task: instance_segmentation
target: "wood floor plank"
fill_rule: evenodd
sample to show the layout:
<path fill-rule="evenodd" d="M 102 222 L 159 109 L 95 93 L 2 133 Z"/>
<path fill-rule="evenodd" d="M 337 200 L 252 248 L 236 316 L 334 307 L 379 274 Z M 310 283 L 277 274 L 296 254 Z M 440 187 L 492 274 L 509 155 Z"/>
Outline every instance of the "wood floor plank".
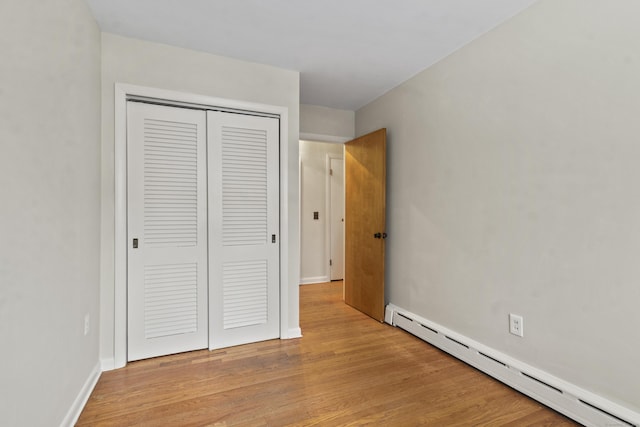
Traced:
<path fill-rule="evenodd" d="M 572 426 L 577 424 L 398 328 L 377 322 L 343 303 L 341 282 L 303 286 L 300 290 L 302 339 L 275 340 L 213 351 L 204 350 L 129 363 L 125 368 L 103 373 L 78 422 L 77 426 L 315 426 L 356 426 L 365 425 L 398 426 L 426 425 L 441 426 L 528 426 Z"/>

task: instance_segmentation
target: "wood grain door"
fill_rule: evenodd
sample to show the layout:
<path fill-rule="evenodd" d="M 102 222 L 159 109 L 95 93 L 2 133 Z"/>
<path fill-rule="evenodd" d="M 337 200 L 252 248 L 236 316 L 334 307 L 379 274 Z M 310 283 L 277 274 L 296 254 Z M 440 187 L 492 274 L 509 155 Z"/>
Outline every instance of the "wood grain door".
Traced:
<path fill-rule="evenodd" d="M 386 128 L 376 131 L 345 143 L 345 302 L 362 312 L 379 321 L 384 320 L 385 231 L 386 183 Z"/>

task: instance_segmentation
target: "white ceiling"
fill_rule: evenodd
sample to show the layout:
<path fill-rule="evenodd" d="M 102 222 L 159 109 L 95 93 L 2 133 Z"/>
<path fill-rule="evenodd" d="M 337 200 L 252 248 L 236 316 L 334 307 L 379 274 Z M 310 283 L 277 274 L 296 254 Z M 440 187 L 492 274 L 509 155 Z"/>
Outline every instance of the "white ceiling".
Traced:
<path fill-rule="evenodd" d="M 301 103 L 356 110 L 531 5 L 538 0 L 86 0 L 103 31 L 275 66 L 301 72 Z"/>

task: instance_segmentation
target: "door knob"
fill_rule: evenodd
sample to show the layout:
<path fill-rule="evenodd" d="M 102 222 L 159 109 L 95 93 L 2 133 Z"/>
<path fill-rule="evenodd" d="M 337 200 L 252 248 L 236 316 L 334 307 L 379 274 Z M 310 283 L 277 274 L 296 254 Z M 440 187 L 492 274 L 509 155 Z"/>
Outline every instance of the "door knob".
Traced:
<path fill-rule="evenodd" d="M 375 233 L 373 237 L 377 239 L 378 239 L 382 238 L 382 233 L 378 232 L 379 233 Z"/>

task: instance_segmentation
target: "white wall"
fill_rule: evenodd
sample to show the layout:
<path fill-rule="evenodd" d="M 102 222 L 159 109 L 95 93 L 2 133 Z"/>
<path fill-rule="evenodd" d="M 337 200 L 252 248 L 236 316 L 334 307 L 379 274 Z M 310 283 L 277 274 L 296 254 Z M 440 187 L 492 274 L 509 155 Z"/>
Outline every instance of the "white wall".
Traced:
<path fill-rule="evenodd" d="M 316 283 L 330 281 L 330 275 L 329 260 L 327 254 L 328 247 L 327 236 L 329 221 L 327 214 L 327 155 L 343 158 L 343 144 L 325 143 L 306 141 L 300 141 L 301 182 L 301 218 L 300 222 L 301 236 L 301 283 Z M 319 220 L 313 220 L 313 211 L 319 212 Z"/>
<path fill-rule="evenodd" d="M 114 84 L 118 82 L 230 99 L 287 107 L 289 115 L 289 143 L 287 169 L 289 210 L 280 214 L 286 216 L 288 223 L 289 267 L 289 329 L 299 328 L 298 310 L 299 247 L 298 208 L 299 202 L 298 187 L 299 85 L 299 73 L 263 65 L 245 62 L 200 52 L 103 33 L 102 38 L 102 224 L 101 285 L 101 359 L 112 360 L 114 356 L 114 130 Z"/>
<path fill-rule="evenodd" d="M 388 188 L 387 295 L 390 302 L 633 410 L 640 411 L 640 309 L 640 200 L 639 196 L 640 122 L 640 2 L 623 0 L 613 3 L 596 0 L 544 0 L 356 112 L 357 135 L 382 127 L 388 127 Z M 508 334 L 508 312 L 524 315 L 524 339 Z"/>
<path fill-rule="evenodd" d="M 336 109 L 314 105 L 302 104 L 300 107 L 300 132 L 304 138 L 317 140 L 317 136 L 330 136 L 343 137 L 351 140 L 355 134 L 355 111 Z"/>
<path fill-rule="evenodd" d="M 98 373 L 100 170 L 100 32 L 83 0 L 62 0 L 54 3 L 29 0 L 3 0 L 0 4 L 0 49 L 2 53 L 0 102 L 0 301 L 0 424 L 8 426 L 52 426 L 61 424 L 87 380 Z M 84 314 L 90 315 L 90 333 L 84 336 Z"/>

